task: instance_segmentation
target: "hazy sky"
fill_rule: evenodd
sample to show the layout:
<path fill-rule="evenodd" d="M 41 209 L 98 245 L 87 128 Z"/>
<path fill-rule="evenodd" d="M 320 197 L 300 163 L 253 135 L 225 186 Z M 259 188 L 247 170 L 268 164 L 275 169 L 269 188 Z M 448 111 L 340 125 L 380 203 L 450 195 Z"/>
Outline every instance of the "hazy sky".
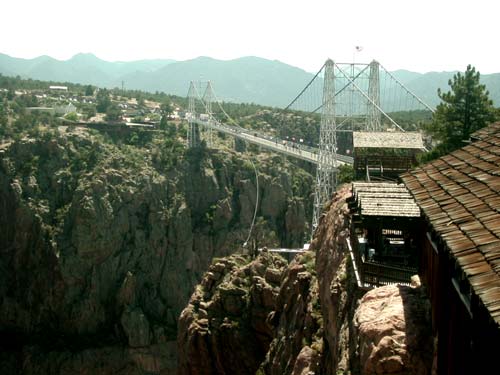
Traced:
<path fill-rule="evenodd" d="M 42 0 L 3 0 L 0 6 L 2 17 L 0 24 L 0 52 L 16 57 L 32 58 L 41 55 L 48 55 L 60 59 L 67 59 L 79 52 L 91 52 L 108 61 L 159 58 L 182 60 L 205 56 L 226 60 L 244 56 L 257 56 L 269 59 L 276 59 L 312 72 L 317 71 L 328 57 L 340 62 L 368 62 L 375 58 L 389 70 L 406 69 L 420 72 L 450 70 L 464 70 L 467 64 L 472 64 L 482 73 L 500 72 L 499 21 L 500 1 L 492 0 L 250 0 Z M 364 47 L 361 52 L 354 53 L 356 45 Z"/>

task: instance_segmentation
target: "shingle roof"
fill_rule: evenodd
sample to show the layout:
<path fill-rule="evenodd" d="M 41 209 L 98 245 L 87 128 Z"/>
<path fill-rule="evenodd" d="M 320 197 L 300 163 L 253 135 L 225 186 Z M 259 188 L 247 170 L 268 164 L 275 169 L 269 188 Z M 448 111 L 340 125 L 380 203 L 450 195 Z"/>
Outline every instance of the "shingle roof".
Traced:
<path fill-rule="evenodd" d="M 423 150 L 424 147 L 421 133 L 415 132 L 353 132 L 353 144 L 354 148 L 387 148 L 410 149 L 416 149 Z"/>
<path fill-rule="evenodd" d="M 500 325 L 500 122 L 475 133 L 477 141 L 450 154 L 402 175 L 403 180 L 434 229 L 448 247 L 467 277 L 475 293 L 481 300 L 495 321 Z"/>
<path fill-rule="evenodd" d="M 480 140 L 483 138 L 499 132 L 500 132 L 500 122 L 498 122 L 477 131 L 470 135 L 473 140 Z"/>
<path fill-rule="evenodd" d="M 366 216 L 380 216 L 403 217 L 420 217 L 420 211 L 415 201 L 403 184 L 374 182 L 375 183 L 357 182 L 353 182 L 353 196 L 357 203 L 357 205 L 360 210 L 361 215 Z"/>

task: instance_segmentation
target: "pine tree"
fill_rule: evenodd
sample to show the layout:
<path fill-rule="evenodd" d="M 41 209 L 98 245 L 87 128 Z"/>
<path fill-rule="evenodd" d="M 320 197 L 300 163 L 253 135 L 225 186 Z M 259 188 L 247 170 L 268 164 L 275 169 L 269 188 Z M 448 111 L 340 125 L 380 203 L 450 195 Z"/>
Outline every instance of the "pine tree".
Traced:
<path fill-rule="evenodd" d="M 489 93 L 484 85 L 480 84 L 480 73 L 476 71 L 474 67 L 468 64 L 466 72 L 462 74 L 460 72 L 454 75 L 453 79 L 448 81 L 451 91 L 444 93 L 438 88 L 438 95 L 442 101 L 437 107 L 433 117 L 433 121 L 429 131 L 434 138 L 440 143 L 433 152 L 429 155 L 428 159 L 440 156 L 453 151 L 466 145 L 472 133 L 484 127 L 494 121 L 497 114 L 492 102 L 489 98 Z"/>

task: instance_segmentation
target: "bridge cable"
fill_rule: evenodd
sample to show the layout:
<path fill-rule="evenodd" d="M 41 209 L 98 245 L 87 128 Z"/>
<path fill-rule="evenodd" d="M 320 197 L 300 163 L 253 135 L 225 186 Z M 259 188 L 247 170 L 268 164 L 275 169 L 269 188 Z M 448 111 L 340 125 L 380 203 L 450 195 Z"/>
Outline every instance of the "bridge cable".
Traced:
<path fill-rule="evenodd" d="M 424 102 L 417 96 L 413 93 L 400 81 L 395 77 L 381 65 L 380 66 L 395 82 L 399 85 L 409 94 L 413 97 L 421 104 L 433 113 L 436 111 L 433 109 L 428 105 Z"/>
<path fill-rule="evenodd" d="M 259 185 L 257 168 L 251 158 L 249 160 L 251 163 L 254 169 L 256 180 L 256 197 L 255 208 L 253 217 L 248 236 L 246 240 L 243 245 L 243 247 L 246 247 L 251 236 L 255 221 L 258 208 L 259 194 Z"/>
<path fill-rule="evenodd" d="M 292 102 L 285 107 L 284 110 L 288 110 L 299 98 L 308 88 L 318 76 L 322 71 L 326 64 L 325 62 L 321 68 L 315 75 L 311 80 L 302 90 L 292 101 Z"/>
<path fill-rule="evenodd" d="M 335 97 L 343 92 L 350 84 L 351 83 L 348 83 L 345 85 L 335 93 Z M 369 65 L 368 65 L 357 74 L 353 79 L 354 82 L 360 75 L 364 73 L 365 70 L 369 68 Z M 320 110 L 323 106 L 323 104 L 320 105 L 320 106 L 315 109 L 312 113 L 315 113 Z"/>
<path fill-rule="evenodd" d="M 394 125 L 402 131 L 406 131 L 390 117 L 380 106 L 373 102 L 373 100 L 365 93 L 363 91 L 353 80 L 351 80 L 346 72 L 336 64 L 337 68 L 344 76 L 356 89 L 361 95 L 365 97 L 366 100 L 370 103 L 383 115 Z"/>

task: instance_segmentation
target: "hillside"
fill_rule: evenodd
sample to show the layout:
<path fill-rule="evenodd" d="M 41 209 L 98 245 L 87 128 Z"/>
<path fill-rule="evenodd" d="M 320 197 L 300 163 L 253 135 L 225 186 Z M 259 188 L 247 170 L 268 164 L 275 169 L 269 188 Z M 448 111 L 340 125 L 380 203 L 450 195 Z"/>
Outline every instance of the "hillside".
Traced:
<path fill-rule="evenodd" d="M 245 57 L 228 61 L 217 60 L 207 57 L 201 57 L 194 59 L 171 64 L 151 73 L 136 73 L 123 77 L 129 88 L 153 91 L 162 91 L 183 96 L 187 94 L 189 80 L 210 80 L 215 83 L 216 91 L 222 100 L 238 102 L 252 102 L 260 104 L 275 106 L 286 106 L 296 93 L 312 78 L 312 74 L 308 73 L 301 69 L 276 61 L 272 61 L 255 57 Z"/>
<path fill-rule="evenodd" d="M 102 87 L 121 87 L 123 81 L 126 88 L 153 92 L 160 91 L 170 94 L 186 96 L 190 80 L 212 80 L 220 100 L 252 103 L 282 107 L 287 105 L 295 96 L 312 78 L 313 74 L 281 62 L 255 57 L 244 57 L 228 61 L 218 60 L 208 57 L 201 57 L 184 61 L 164 60 L 145 60 L 126 62 L 110 62 L 102 60 L 91 54 L 79 54 L 66 61 L 60 61 L 47 56 L 42 56 L 32 59 L 15 58 L 0 53 L 0 74 L 9 75 L 19 75 L 23 77 L 44 80 L 90 84 Z M 448 81 L 455 72 L 431 72 L 423 74 L 404 70 L 393 71 L 393 75 L 430 106 L 438 105 L 437 88 L 448 90 Z M 500 106 L 500 73 L 481 75 L 482 82 L 486 85 L 495 104 Z"/>
<path fill-rule="evenodd" d="M 50 81 L 56 81 L 89 84 L 100 86 L 112 87 L 121 85 L 121 77 L 138 71 L 145 72 L 152 72 L 174 61 L 172 60 L 143 60 L 127 62 L 110 62 L 100 59 L 92 54 L 86 54 L 80 53 L 65 61 L 60 61 L 48 56 L 42 56 L 32 59 L 15 58 L 4 54 L 0 54 L 0 73 L 6 75 L 18 75 L 24 78 L 29 78 Z"/>
<path fill-rule="evenodd" d="M 329 204 L 311 243 L 311 250 L 297 256 L 287 265 L 272 253 L 263 251 L 254 259 L 238 255 L 216 259 L 210 266 L 179 318 L 177 343 L 178 347 L 178 375 L 215 374 L 265 375 L 362 374 L 422 375 L 431 373 L 433 349 L 430 321 L 429 303 L 416 279 L 412 287 L 400 285 L 385 285 L 366 292 L 357 288 L 353 269 L 349 260 L 346 238 L 349 232 L 350 218 L 346 200 L 351 194 L 349 185 L 343 185 Z"/>
<path fill-rule="evenodd" d="M 254 171 L 246 156 L 230 150 L 186 150 L 178 140 L 158 137 L 140 147 L 125 144 L 125 137 L 115 144 L 110 138 L 85 129 L 48 129 L 39 127 L 0 146 L 0 247 L 3 251 L 0 261 L 0 364 L 3 374 L 117 374 L 174 373 L 176 352 L 177 318 L 214 257 L 225 256 L 239 250 L 247 235 L 256 204 L 259 216 L 250 242 L 265 244 L 269 241 L 282 246 L 301 246 L 306 230 L 306 200 L 311 194 L 312 176 L 273 156 L 258 156 L 259 185 L 255 185 Z M 255 200 L 257 187 L 261 199 Z"/>

